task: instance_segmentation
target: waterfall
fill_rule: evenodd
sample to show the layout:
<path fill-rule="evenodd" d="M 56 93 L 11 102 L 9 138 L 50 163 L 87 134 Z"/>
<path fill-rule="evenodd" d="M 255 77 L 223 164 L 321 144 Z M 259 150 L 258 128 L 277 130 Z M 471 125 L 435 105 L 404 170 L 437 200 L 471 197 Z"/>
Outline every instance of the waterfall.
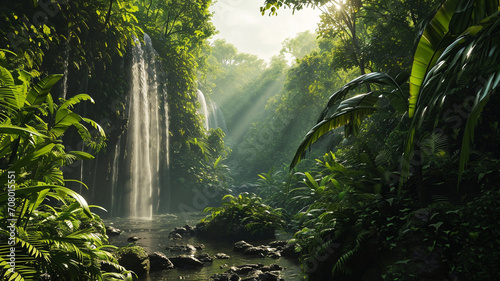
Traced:
<path fill-rule="evenodd" d="M 126 114 L 127 126 L 118 134 L 116 143 L 107 159 L 108 175 L 105 183 L 100 185 L 107 190 L 98 193 L 107 195 L 105 204 L 111 216 L 125 216 L 149 220 L 160 211 L 168 211 L 170 207 L 169 174 L 169 131 L 168 108 L 166 86 L 166 76 L 158 59 L 158 54 L 153 47 L 150 37 L 145 33 L 143 45 L 136 39 L 131 51 L 129 92 L 128 93 Z"/>
<path fill-rule="evenodd" d="M 205 129 L 208 130 L 210 129 L 209 119 L 210 115 L 205 97 L 203 93 L 199 90 L 197 92 L 197 99 L 201 106 L 199 111 L 197 112 L 200 114 L 204 116 L 204 121 Z"/>
<path fill-rule="evenodd" d="M 218 128 L 220 127 L 223 131 L 227 131 L 226 124 L 224 117 L 221 110 L 220 110 L 215 102 L 211 101 L 207 102 L 207 101 L 203 93 L 199 89 L 197 92 L 197 99 L 200 104 L 200 108 L 197 113 L 204 116 L 204 125 L 206 130 L 214 128 Z"/>
<path fill-rule="evenodd" d="M 219 124 L 217 116 L 217 105 L 213 102 L 211 102 L 210 105 L 210 110 L 209 127 L 212 128 L 218 128 L 219 126 Z"/>
<path fill-rule="evenodd" d="M 225 132 L 227 133 L 227 128 L 225 119 L 222 112 L 215 102 L 211 101 L 210 104 L 210 110 L 211 110 L 209 118 L 209 123 L 210 128 L 220 128 Z"/>
<path fill-rule="evenodd" d="M 147 34 L 145 34 L 145 44 L 143 48 L 138 40 L 133 48 L 132 79 L 129 101 L 129 116 L 126 147 L 130 156 L 129 171 L 130 177 L 127 184 L 129 193 L 128 208 L 130 217 L 151 219 L 155 208 L 158 204 L 160 189 L 159 172 L 160 162 L 160 142 L 162 138 L 160 131 L 160 108 L 158 88 L 159 88 L 156 63 L 156 53 Z"/>

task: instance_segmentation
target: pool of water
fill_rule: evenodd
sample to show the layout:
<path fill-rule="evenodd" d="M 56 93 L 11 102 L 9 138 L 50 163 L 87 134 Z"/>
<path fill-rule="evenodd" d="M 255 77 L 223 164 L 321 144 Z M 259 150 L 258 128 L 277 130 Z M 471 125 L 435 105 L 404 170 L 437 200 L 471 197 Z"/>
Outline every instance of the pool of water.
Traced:
<path fill-rule="evenodd" d="M 110 237 L 110 243 L 117 246 L 125 246 L 131 243 L 127 242 L 128 237 L 136 236 L 140 239 L 135 244 L 142 247 L 150 254 L 157 252 L 162 252 L 168 257 L 176 256 L 180 253 L 172 253 L 165 247 L 176 244 L 186 244 L 196 245 L 201 243 L 205 245 L 205 249 L 196 252 L 196 254 L 203 253 L 207 253 L 212 256 L 217 253 L 224 253 L 229 255 L 231 259 L 216 259 L 211 263 L 205 263 L 204 267 L 197 269 L 174 269 L 151 272 L 148 276 L 142 277 L 138 280 L 146 281 L 177 280 L 190 280 L 195 281 L 208 280 L 211 275 L 225 272 L 229 267 L 252 263 L 252 264 L 259 263 L 266 265 L 275 263 L 286 269 L 282 271 L 282 278 L 286 281 L 303 280 L 300 270 L 300 265 L 295 261 L 284 258 L 274 259 L 266 257 L 250 257 L 232 251 L 233 241 L 216 241 L 198 238 L 199 237 L 188 237 L 181 240 L 171 241 L 168 236 L 171 230 L 175 227 L 183 226 L 187 224 L 194 226 L 206 214 L 194 213 L 184 213 L 180 214 L 173 214 L 157 215 L 151 220 L 146 220 L 127 218 L 111 218 L 103 220 L 108 225 L 125 231 L 119 236 L 115 237 Z M 291 238 L 291 235 L 284 233 L 277 233 L 276 240 L 285 240 Z M 258 245 L 267 244 L 273 240 L 264 240 L 266 241 L 249 242 L 254 245 Z M 227 265 L 227 268 L 220 267 Z"/>

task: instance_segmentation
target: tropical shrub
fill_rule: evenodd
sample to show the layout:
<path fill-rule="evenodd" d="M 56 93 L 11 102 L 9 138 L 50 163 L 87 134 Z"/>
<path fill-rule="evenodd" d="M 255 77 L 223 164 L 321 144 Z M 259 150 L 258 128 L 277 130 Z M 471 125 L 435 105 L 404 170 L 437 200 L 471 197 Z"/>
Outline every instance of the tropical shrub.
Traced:
<path fill-rule="evenodd" d="M 288 173 L 288 168 L 287 166 L 282 170 L 277 171 L 273 168 L 266 173 L 262 173 L 258 174 L 258 178 L 256 183 L 257 187 L 257 193 L 259 197 L 263 198 L 265 203 L 275 208 L 281 208 L 285 212 L 293 214 L 292 207 L 293 207 L 289 200 L 290 198 L 290 191 L 299 180 L 295 173 Z"/>
<path fill-rule="evenodd" d="M 237 240 L 243 239 L 254 240 L 269 238 L 273 238 L 276 229 L 282 225 L 281 211 L 271 207 L 262 203 L 262 199 L 254 194 L 246 193 L 247 192 L 234 196 L 229 194 L 223 197 L 221 207 L 207 207 L 204 212 L 212 212 L 197 225 L 197 230 L 200 235 L 216 238 L 229 238 Z"/>
<path fill-rule="evenodd" d="M 384 198 L 380 196 L 373 200 L 334 212 L 325 212 L 318 216 L 309 218 L 311 224 L 295 234 L 296 246 L 301 253 L 302 268 L 310 280 L 443 280 L 447 278 L 459 278 L 456 280 L 488 280 L 498 275 L 498 222 L 494 219 L 500 210 L 498 201 L 500 194 L 497 189 L 490 189 L 467 204 L 457 205 L 447 201 L 435 202 L 424 208 L 420 208 L 417 203 L 410 199 L 392 198 Z"/>
<path fill-rule="evenodd" d="M 117 264 L 110 251 L 113 246 L 106 246 L 107 240 L 102 222 L 99 217 L 92 213 L 85 199 L 79 194 L 64 186 L 68 180 L 64 179 L 61 168 L 76 160 L 93 159 L 91 154 L 75 151 L 66 151 L 61 138 L 70 127 L 74 127 L 83 140 L 96 151 L 104 146 L 105 133 L 96 122 L 81 116 L 71 110 L 73 106 L 81 101 L 92 100 L 88 95 L 80 94 L 68 100 L 62 100 L 60 105 L 54 102 L 50 93 L 52 86 L 60 79 L 62 75 L 50 75 L 34 83 L 34 75 L 21 69 L 9 70 L 0 66 L 0 235 L 0 261 L 2 280 L 33 280 L 41 276 L 52 280 L 100 280 L 126 277 L 122 274 L 102 272 L 101 263 L 108 263 L 118 271 L 128 275 L 125 269 Z M 89 124 L 95 129 L 93 133 L 83 124 Z M 5 52 L 1 52 L 1 57 L 5 59 Z"/>

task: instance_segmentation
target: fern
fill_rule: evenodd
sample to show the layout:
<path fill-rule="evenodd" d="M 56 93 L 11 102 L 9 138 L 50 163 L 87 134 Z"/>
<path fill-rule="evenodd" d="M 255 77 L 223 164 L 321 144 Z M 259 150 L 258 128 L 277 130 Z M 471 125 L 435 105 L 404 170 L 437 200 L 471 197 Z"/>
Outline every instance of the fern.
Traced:
<path fill-rule="evenodd" d="M 335 273 L 340 272 L 347 274 L 352 274 L 352 269 L 350 263 L 350 261 L 355 254 L 360 250 L 362 246 L 362 242 L 363 242 L 366 235 L 370 232 L 365 230 L 360 231 L 360 227 L 358 224 L 354 227 L 357 233 L 355 237 L 354 242 L 352 239 L 348 239 L 346 242 L 345 248 L 348 249 L 344 254 L 342 254 L 334 265 L 332 271 L 332 276 L 335 276 Z"/>

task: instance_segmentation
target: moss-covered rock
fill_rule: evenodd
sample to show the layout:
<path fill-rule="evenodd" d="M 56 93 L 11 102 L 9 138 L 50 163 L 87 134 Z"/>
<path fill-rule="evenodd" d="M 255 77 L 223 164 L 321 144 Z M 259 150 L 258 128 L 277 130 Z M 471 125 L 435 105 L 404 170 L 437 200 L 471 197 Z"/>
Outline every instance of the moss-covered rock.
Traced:
<path fill-rule="evenodd" d="M 134 272 L 139 276 L 147 274 L 150 270 L 150 261 L 147 253 L 142 247 L 138 246 L 130 246 L 124 247 L 119 249 L 116 253 L 117 259 L 120 265 Z"/>

